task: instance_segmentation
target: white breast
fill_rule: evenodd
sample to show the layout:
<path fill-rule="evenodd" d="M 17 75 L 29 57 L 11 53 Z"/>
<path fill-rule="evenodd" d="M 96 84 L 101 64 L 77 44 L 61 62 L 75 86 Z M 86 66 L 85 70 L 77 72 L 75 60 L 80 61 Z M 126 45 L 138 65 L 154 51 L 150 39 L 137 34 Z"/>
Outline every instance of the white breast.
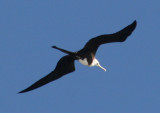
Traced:
<path fill-rule="evenodd" d="M 95 57 L 93 60 L 91 64 L 89 65 L 87 61 L 87 58 L 82 59 L 84 60 L 80 59 L 79 58 L 79 62 L 82 64 L 90 67 L 95 66 L 98 64 L 99 64 L 99 62 Z"/>
<path fill-rule="evenodd" d="M 87 58 L 82 59 L 84 60 L 80 59 L 78 61 L 82 64 L 88 66 L 89 66 L 87 60 Z"/>

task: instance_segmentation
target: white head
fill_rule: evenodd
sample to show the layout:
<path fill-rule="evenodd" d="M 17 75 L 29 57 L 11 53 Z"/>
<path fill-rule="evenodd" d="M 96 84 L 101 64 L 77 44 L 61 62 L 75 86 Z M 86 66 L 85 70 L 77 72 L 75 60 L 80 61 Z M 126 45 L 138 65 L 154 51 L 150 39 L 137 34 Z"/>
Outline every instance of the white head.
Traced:
<path fill-rule="evenodd" d="M 89 66 L 97 66 L 104 70 L 105 72 L 106 70 L 106 69 L 100 65 L 99 61 L 95 58 L 94 59 L 91 65 Z"/>

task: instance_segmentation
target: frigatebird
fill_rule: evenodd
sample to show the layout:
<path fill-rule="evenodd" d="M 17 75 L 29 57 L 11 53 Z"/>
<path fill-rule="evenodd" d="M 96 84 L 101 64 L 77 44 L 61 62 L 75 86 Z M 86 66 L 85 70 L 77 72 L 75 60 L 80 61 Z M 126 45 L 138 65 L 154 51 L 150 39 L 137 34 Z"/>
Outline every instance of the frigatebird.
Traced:
<path fill-rule="evenodd" d="M 19 92 L 20 93 L 22 93 L 30 91 L 40 87 L 52 81 L 56 80 L 65 75 L 74 71 L 75 71 L 74 61 L 77 60 L 82 64 L 90 67 L 94 66 L 98 66 L 99 67 L 105 71 L 106 71 L 106 69 L 100 65 L 99 61 L 95 58 L 96 52 L 99 46 L 106 43 L 117 42 L 124 42 L 127 38 L 132 33 L 135 28 L 137 23 L 136 20 L 134 22 L 121 30 L 115 33 L 111 34 L 107 34 L 98 36 L 89 40 L 84 47 L 80 50 L 76 52 L 73 52 L 54 46 L 51 47 L 61 51 L 62 52 L 66 53 L 67 55 L 62 57 L 58 62 L 54 70 L 46 76 L 42 78 L 27 88 Z"/>

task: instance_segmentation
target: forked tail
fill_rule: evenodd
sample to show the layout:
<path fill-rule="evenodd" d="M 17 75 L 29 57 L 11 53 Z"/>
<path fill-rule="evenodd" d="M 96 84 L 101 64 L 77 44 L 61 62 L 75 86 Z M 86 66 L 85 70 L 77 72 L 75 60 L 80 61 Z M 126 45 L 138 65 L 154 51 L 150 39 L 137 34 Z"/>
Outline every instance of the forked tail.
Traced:
<path fill-rule="evenodd" d="M 60 51 L 70 55 L 73 56 L 75 56 L 75 53 L 73 52 L 68 51 L 57 47 L 56 46 L 52 46 L 52 48 L 54 48 L 60 50 Z"/>

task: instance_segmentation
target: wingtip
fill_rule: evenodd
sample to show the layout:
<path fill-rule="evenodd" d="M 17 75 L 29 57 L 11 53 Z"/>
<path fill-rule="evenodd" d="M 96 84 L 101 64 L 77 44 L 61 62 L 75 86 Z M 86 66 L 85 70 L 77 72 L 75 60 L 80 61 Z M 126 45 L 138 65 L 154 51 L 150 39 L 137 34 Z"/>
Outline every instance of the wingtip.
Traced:
<path fill-rule="evenodd" d="M 55 46 L 50 46 L 53 48 L 58 48 Z"/>
<path fill-rule="evenodd" d="M 137 20 L 134 20 L 134 22 L 137 22 Z"/>
<path fill-rule="evenodd" d="M 127 27 L 129 27 L 132 32 L 136 27 L 137 25 L 137 21 L 135 20 Z"/>
<path fill-rule="evenodd" d="M 28 92 L 24 90 L 23 90 L 19 92 L 18 93 L 18 94 Z"/>
<path fill-rule="evenodd" d="M 31 87 L 27 88 L 19 92 L 18 93 L 18 94 L 23 93 L 25 93 L 30 91 L 33 90 L 29 88 Z"/>
<path fill-rule="evenodd" d="M 24 92 L 19 92 L 16 94 L 20 94 Z"/>
<path fill-rule="evenodd" d="M 16 94 L 20 94 L 24 92 L 19 92 Z"/>
<path fill-rule="evenodd" d="M 136 27 L 137 23 L 137 20 L 134 20 L 132 24 L 134 24 Z"/>

